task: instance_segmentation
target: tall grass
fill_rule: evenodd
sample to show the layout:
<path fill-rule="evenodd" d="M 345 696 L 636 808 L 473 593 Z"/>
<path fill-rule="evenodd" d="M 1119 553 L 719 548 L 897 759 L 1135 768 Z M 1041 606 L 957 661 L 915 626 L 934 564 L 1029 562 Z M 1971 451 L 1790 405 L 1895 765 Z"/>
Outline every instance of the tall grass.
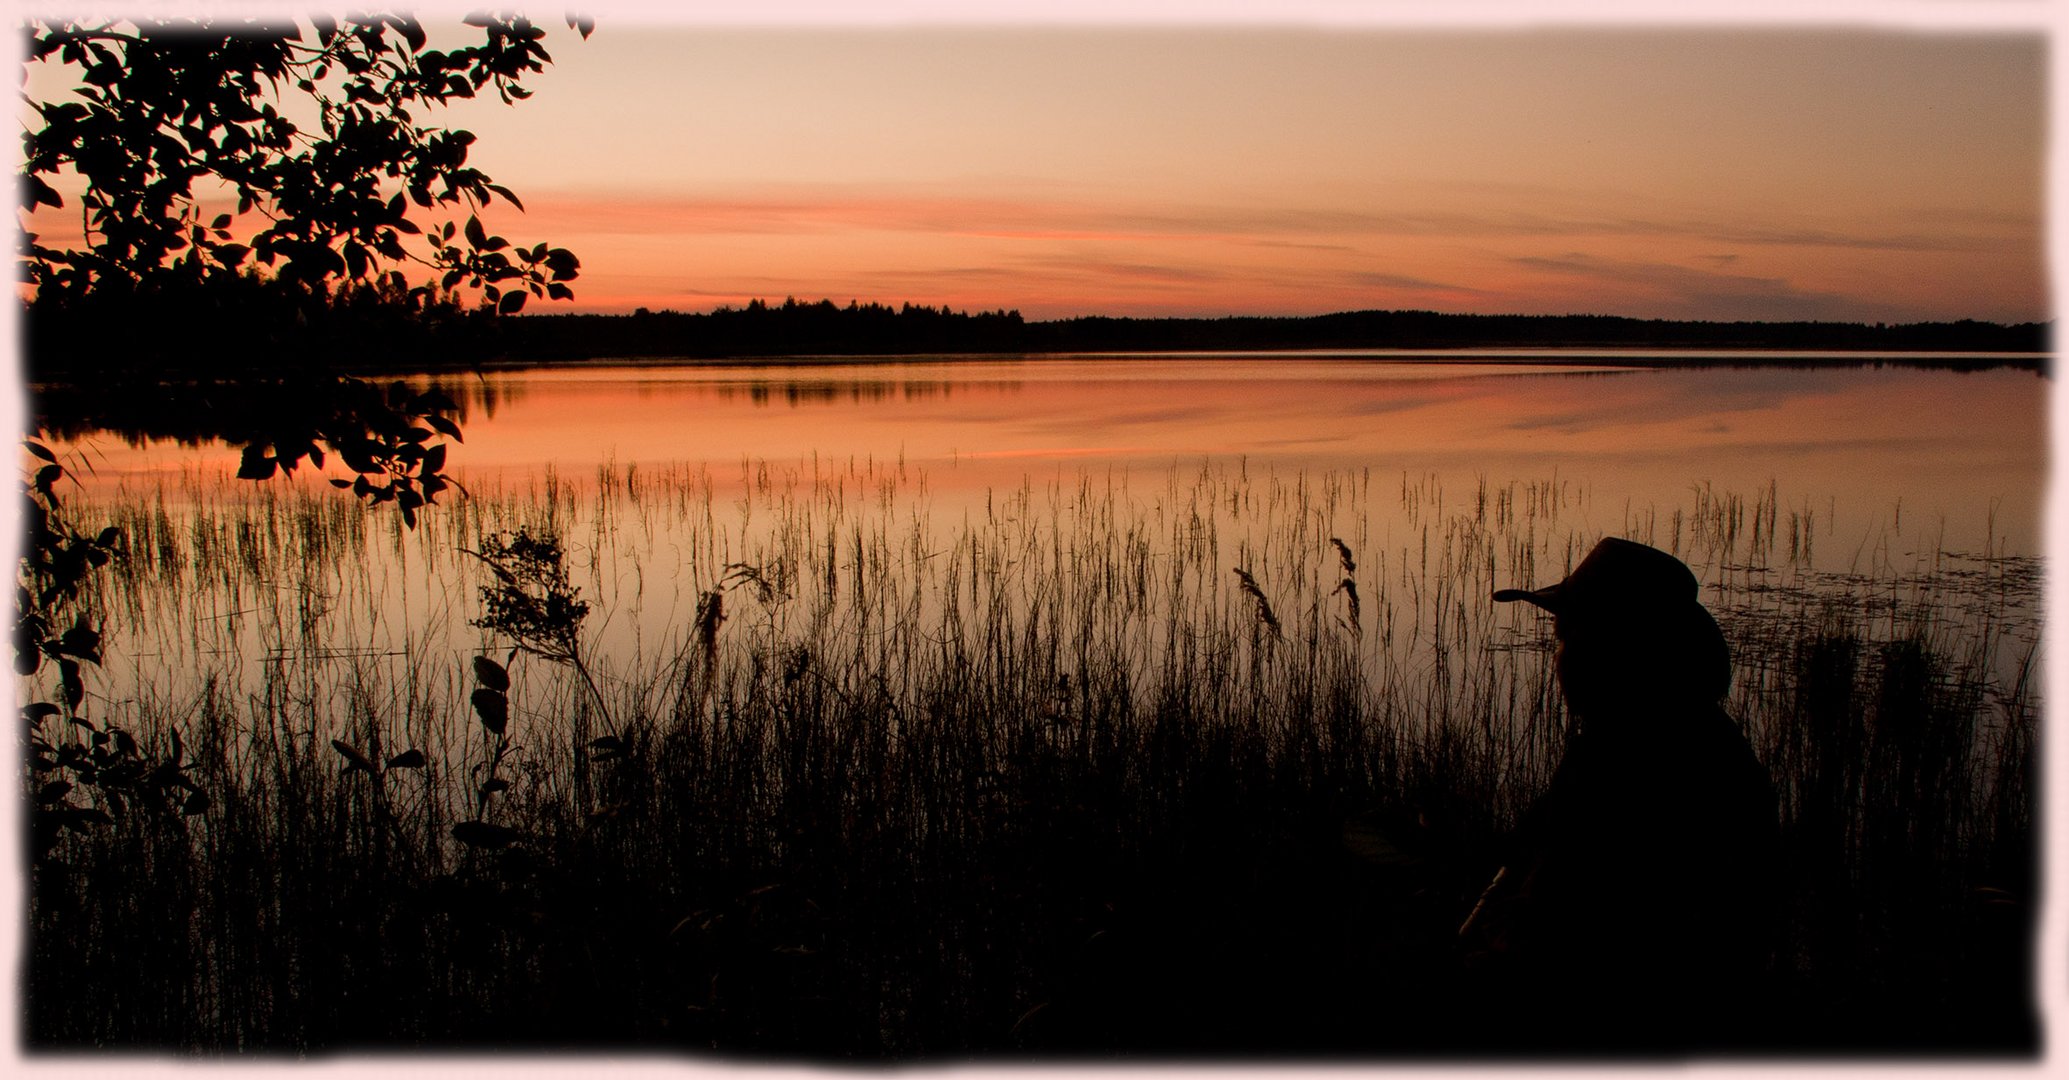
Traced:
<path fill-rule="evenodd" d="M 936 495 L 900 463 L 743 464 L 738 476 L 608 465 L 594 478 L 488 483 L 414 533 L 341 500 L 283 484 L 233 496 L 196 479 L 90 506 L 124 529 L 128 557 L 98 587 L 114 659 L 88 710 L 162 757 L 177 734 L 212 805 L 193 817 L 132 808 L 106 827 L 73 831 L 31 874 L 26 1031 L 30 1046 L 305 1052 L 347 1047 L 660 1046 L 859 1060 L 1092 1050 L 1471 1050 L 1484 1034 L 1456 975 L 1449 936 L 1499 858 L 1499 841 L 1555 768 L 1566 729 L 1540 623 L 1489 601 L 1496 587 L 1557 579 L 1596 539 L 1573 520 L 1590 496 L 1566 483 L 1482 484 L 1463 497 L 1431 478 L 1268 472 L 1237 462 L 1149 477 L 1076 472 L 971 499 Z M 1862 1047 L 1908 1039 L 2018 1050 L 2032 1037 L 2022 958 L 2032 862 L 2032 562 L 2001 555 L 1822 572 L 1810 558 L 1815 515 L 1699 489 L 1690 507 L 1626 514 L 1625 533 L 1674 550 L 1696 566 L 1741 661 L 1733 704 L 1775 776 L 1792 857 L 1790 936 L 1778 985 L 1798 1022 L 1748 1034 L 1748 1043 Z M 560 538 L 590 614 L 580 628 L 587 670 L 528 656 L 479 628 L 483 541 L 520 530 Z M 508 751 L 467 704 L 475 655 L 509 664 Z M 476 819 L 511 831 L 511 844 L 467 844 L 453 826 Z M 624 742 L 600 753 L 586 716 L 605 709 Z"/>

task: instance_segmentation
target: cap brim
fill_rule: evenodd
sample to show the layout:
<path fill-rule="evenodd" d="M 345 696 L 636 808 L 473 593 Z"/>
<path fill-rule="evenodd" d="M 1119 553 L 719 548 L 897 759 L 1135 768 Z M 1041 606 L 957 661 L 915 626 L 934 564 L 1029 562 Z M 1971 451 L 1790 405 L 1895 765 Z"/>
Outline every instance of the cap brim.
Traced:
<path fill-rule="evenodd" d="M 1493 595 L 1493 599 L 1498 602 L 1524 601 L 1548 611 L 1555 611 L 1558 597 L 1557 585 L 1536 590 L 1510 589 L 1497 590 Z"/>

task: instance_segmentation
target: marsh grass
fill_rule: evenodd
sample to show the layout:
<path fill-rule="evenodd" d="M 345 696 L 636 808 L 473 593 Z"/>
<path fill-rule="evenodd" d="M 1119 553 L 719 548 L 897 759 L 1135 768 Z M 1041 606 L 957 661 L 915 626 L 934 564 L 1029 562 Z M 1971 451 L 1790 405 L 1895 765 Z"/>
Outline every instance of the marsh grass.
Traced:
<path fill-rule="evenodd" d="M 972 499 L 938 498 L 902 463 L 743 464 L 738 475 L 607 465 L 593 478 L 487 483 L 413 532 L 324 492 L 277 484 L 229 493 L 194 478 L 94 505 L 125 532 L 127 555 L 90 598 L 110 624 L 110 671 L 90 689 L 88 713 L 161 754 L 177 731 L 212 805 L 193 817 L 131 809 L 103 828 L 73 831 L 31 872 L 25 1033 L 29 1047 L 302 1052 L 355 1048 L 676 1047 L 821 1060 L 923 1060 L 1022 1052 L 1473 1052 L 1488 1035 L 1457 975 L 1451 936 L 1500 858 L 1500 839 L 1551 774 L 1566 732 L 1542 624 L 1490 603 L 1494 588 L 1557 578 L 1589 548 L 1587 493 L 1563 482 L 1481 484 L 1463 497 L 1433 478 L 1273 472 L 1239 462 L 1147 477 L 1065 472 Z M 1831 573 L 1810 558 L 1820 519 L 1808 508 L 1697 489 L 1688 507 L 1625 513 L 1624 531 L 1696 564 L 1740 662 L 1732 705 L 1774 774 L 1792 863 L 1775 1020 L 1749 1047 L 2029 1049 L 2034 1039 L 2024 957 L 2031 928 L 2036 563 L 1993 551 L 1899 567 L 1886 552 Z M 585 666 L 553 662 L 479 627 L 483 543 L 521 531 L 562 541 Z M 471 702 L 481 656 L 509 666 L 507 733 L 489 731 Z"/>

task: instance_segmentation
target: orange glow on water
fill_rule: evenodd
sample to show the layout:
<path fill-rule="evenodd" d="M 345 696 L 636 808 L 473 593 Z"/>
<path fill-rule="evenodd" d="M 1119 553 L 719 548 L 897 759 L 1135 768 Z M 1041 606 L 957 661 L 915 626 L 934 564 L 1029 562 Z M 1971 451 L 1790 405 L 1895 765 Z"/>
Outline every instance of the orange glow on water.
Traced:
<path fill-rule="evenodd" d="M 1995 528 L 2034 549 L 2046 461 L 2046 383 L 2030 372 L 1994 371 L 1960 376 L 1929 370 L 1650 370 L 1501 363 L 1421 363 L 1289 356 L 1273 358 L 1068 359 L 839 364 L 783 367 L 592 367 L 501 372 L 454 388 L 465 406 L 465 443 L 453 447 L 452 470 L 464 483 L 535 476 L 550 466 L 564 483 L 589 484 L 600 466 L 707 469 L 723 485 L 755 467 L 837 469 L 852 461 L 925 473 L 929 491 L 949 501 L 1089 468 L 1152 474 L 1213 459 L 1284 470 L 1370 470 L 1381 477 L 1440 473 L 1459 486 L 1561 477 L 1592 488 L 1618 516 L 1626 503 L 1678 506 L 1697 485 L 1751 494 L 1774 482 L 1797 499 L 1837 499 L 1880 513 L 1901 502 L 1914 513 L 1941 514 L 1964 531 L 1995 517 Z M 166 467 L 235 471 L 235 452 L 134 450 L 95 443 L 95 483 L 145 482 Z"/>

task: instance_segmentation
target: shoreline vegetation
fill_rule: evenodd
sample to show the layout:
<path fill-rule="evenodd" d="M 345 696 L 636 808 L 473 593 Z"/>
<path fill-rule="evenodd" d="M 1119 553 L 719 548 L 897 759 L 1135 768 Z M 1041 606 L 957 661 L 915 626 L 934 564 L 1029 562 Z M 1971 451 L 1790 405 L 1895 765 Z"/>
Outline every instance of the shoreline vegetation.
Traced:
<path fill-rule="evenodd" d="M 138 294 L 115 300 L 31 302 L 25 312 L 26 377 L 34 384 L 98 381 L 109 377 L 180 380 L 271 377 L 319 368 L 370 373 L 519 364 L 657 360 L 794 362 L 870 357 L 1019 357 L 1048 355 L 1429 350 L 1451 359 L 1475 359 L 1475 350 L 1562 350 L 1566 357 L 1531 356 L 1533 362 L 1578 362 L 1610 356 L 1618 362 L 1813 366 L 1872 362 L 1959 368 L 2018 367 L 2047 371 L 2053 323 L 2000 324 L 1968 320 L 1901 324 L 1657 320 L 1598 315 L 1525 316 L 1372 310 L 1303 317 L 1143 318 L 1092 316 L 1030 322 L 1013 310 L 968 312 L 928 306 L 758 300 L 705 313 L 639 310 L 631 314 L 497 314 L 449 296 L 412 306 L 375 288 L 305 291 L 253 280 L 205 296 Z M 1644 359 L 1629 354 L 1638 351 L 1733 354 Z M 1821 352 L 1851 354 L 1841 357 L 1783 355 Z"/>
<path fill-rule="evenodd" d="M 791 299 L 778 306 L 754 301 L 742 308 L 722 307 L 707 314 L 639 310 L 630 315 L 539 314 L 513 320 L 508 329 L 511 359 L 578 360 L 669 356 L 697 359 L 728 357 L 943 354 L 1018 354 L 1411 349 L 1608 349 L 2039 353 L 2047 351 L 2052 324 L 1997 324 L 1972 321 L 1903 324 L 1816 322 L 1722 322 L 1644 319 L 1597 315 L 1524 316 L 1373 310 L 1298 317 L 1148 318 L 1089 316 L 1031 322 L 1012 310 L 965 312 L 911 305 L 808 303 Z"/>
<path fill-rule="evenodd" d="M 135 770 L 136 795 L 77 804 L 32 870 L 25 953 L 27 1048 L 220 1054 L 611 1049 L 846 1063 L 1231 1055 L 1496 1059 L 1548 1050 L 1512 1043 L 1457 955 L 1456 929 L 1558 756 L 1564 725 L 1543 625 L 1492 604 L 1495 586 L 1557 577 L 1594 539 L 1569 483 L 1511 481 L 1455 491 L 1416 477 L 1202 468 L 1133 490 L 1089 477 L 1024 487 L 938 536 L 923 477 L 854 466 L 825 476 L 762 469 L 737 501 L 701 472 L 607 469 L 592 494 L 558 483 L 484 487 L 413 529 L 316 490 L 197 491 L 191 516 L 146 491 L 74 510 L 118 523 L 123 553 L 87 599 L 111 640 L 184 610 L 228 613 L 192 627 L 195 685 L 114 689 L 92 673 L 77 714 L 34 721 L 36 750 Z M 1725 570 L 1712 603 L 1738 658 L 1731 706 L 1775 776 L 1789 861 L 1787 929 L 1766 1008 L 1741 1041 L 1698 1053 L 2031 1056 L 2040 1038 L 2031 992 L 2038 646 L 2019 629 L 2037 559 L 1951 556 L 1823 580 L 1801 570 L 1807 523 L 1768 496 L 1701 491 L 1693 504 L 1619 529 Z M 602 584 L 674 521 L 698 523 L 680 559 L 698 612 L 626 654 L 598 637 L 646 596 Z M 367 581 L 376 555 L 448 567 L 417 603 L 458 639 L 436 648 L 431 626 L 395 617 Z M 265 640 L 263 663 L 241 675 L 234 632 L 242 624 Z M 1408 532 L 1380 537 L 1366 523 L 1391 503 Z M 517 609 L 563 614 L 518 625 Z"/>
<path fill-rule="evenodd" d="M 802 478 L 763 467 L 737 501 L 701 473 L 607 469 L 594 487 L 481 488 L 433 508 L 459 406 L 435 388 L 381 387 L 333 371 L 585 362 L 541 355 L 559 333 L 613 359 L 686 351 L 681 327 L 737 328 L 723 359 L 985 354 L 964 331 L 1029 333 L 1017 315 L 793 304 L 691 316 L 498 316 L 448 303 L 403 313 L 364 291 L 339 299 L 262 287 L 269 318 L 161 308 L 165 322 L 113 319 L 95 304 L 31 313 L 35 427 L 143 428 L 244 446 L 237 477 L 258 481 L 333 452 L 359 475 L 346 494 L 309 485 L 57 500 L 66 467 L 35 442 L 28 505 L 47 523 L 83 520 L 101 532 L 51 533 L 52 568 L 100 559 L 43 613 L 45 665 L 22 679 L 33 841 L 25 936 L 25 1049 L 220 1054 L 611 1049 L 844 1063 L 1192 1056 L 1506 1058 L 1577 1050 L 1518 1043 L 1459 952 L 1456 931 L 1558 757 L 1566 726 L 1542 629 L 1495 612 L 1492 589 L 1568 567 L 1598 536 L 1560 482 L 1486 481 L 1464 493 L 1418 478 L 1211 469 L 1135 493 L 1092 482 L 1023 488 L 942 535 L 931 529 L 925 477 L 878 471 Z M 2041 1038 L 2032 990 L 2039 687 L 2033 556 L 1939 554 L 1920 572 L 1879 565 L 1825 581 L 1807 571 L 1809 522 L 1773 499 L 1704 492 L 1661 520 L 1624 520 L 1620 531 L 1721 568 L 1716 610 L 1740 660 L 1732 707 L 1775 777 L 1791 875 L 1771 993 L 1742 1036 L 1697 1055 L 1945 1054 L 2030 1059 Z M 1237 337 L 1186 338 L 1215 320 L 1083 320 L 1058 350 L 1421 348 L 1435 338 L 1287 336 L 1360 321 L 1231 319 Z M 1775 362 L 2047 367 L 2041 326 L 1876 328 L 1878 352 Z M 637 617 L 643 587 L 604 589 L 599 566 L 644 578 L 661 522 L 689 523 L 669 623 L 624 654 L 599 635 Z M 1372 322 L 1458 330 L 1447 349 L 1542 348 L 1581 323 L 1366 312 Z M 1734 327 L 1683 347 L 1724 351 L 1850 348 L 1860 337 Z M 450 567 L 401 614 L 366 584 L 373 567 L 417 561 Z M 1585 348 L 1637 346 L 1641 321 L 1604 319 Z M 1381 540 L 1366 510 L 1391 501 L 1419 535 Z M 195 684 L 143 675 L 168 649 L 190 657 Z M 1467 336 L 1526 322 L 1545 338 Z"/>

